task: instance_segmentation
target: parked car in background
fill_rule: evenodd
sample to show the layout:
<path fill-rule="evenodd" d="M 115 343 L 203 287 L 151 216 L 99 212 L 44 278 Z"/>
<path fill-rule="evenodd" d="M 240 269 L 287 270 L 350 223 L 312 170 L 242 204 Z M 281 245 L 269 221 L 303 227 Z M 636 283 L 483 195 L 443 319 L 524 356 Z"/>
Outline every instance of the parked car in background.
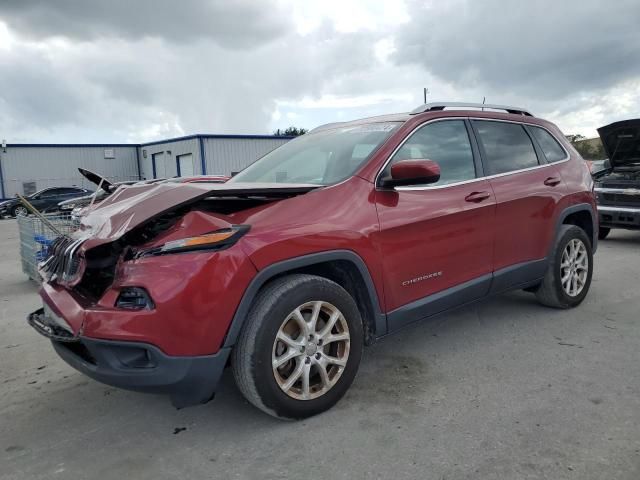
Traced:
<path fill-rule="evenodd" d="M 577 307 L 589 293 L 598 228 L 592 178 L 587 167 L 556 126 L 516 107 L 458 103 L 422 105 L 412 112 L 331 124 L 318 128 L 275 149 L 223 184 L 163 182 L 125 187 L 101 202 L 83 218 L 75 238 L 60 237 L 50 249 L 51 255 L 41 266 L 43 307 L 29 315 L 28 322 L 51 341 L 58 354 L 73 367 L 98 381 L 132 390 L 168 393 L 178 408 L 211 400 L 225 366 L 230 363 L 237 385 L 249 402 L 272 416 L 300 419 L 328 410 L 344 395 L 358 372 L 363 347 L 411 323 L 515 288 L 533 292 L 541 304 L 557 308 Z"/>
<path fill-rule="evenodd" d="M 59 202 L 79 197 L 85 196 L 93 192 L 88 189 L 76 187 L 49 187 L 41 190 L 31 195 L 25 197 L 34 207 L 42 213 L 46 213 L 51 210 L 56 210 Z M 7 216 L 26 215 L 28 212 L 27 208 L 22 204 L 19 198 L 16 198 L 0 203 L 0 216 Z"/>
<path fill-rule="evenodd" d="M 155 183 L 166 180 L 164 179 L 143 180 L 145 181 L 134 180 L 119 182 L 112 182 L 100 175 L 87 169 L 78 168 L 78 170 L 85 178 L 100 188 L 97 191 L 85 196 L 62 201 L 56 205 L 56 210 L 70 215 L 75 219 L 82 215 L 87 206 L 92 204 L 96 205 L 116 191 L 118 187 L 127 185 Z"/>
<path fill-rule="evenodd" d="M 73 212 L 77 213 L 81 209 L 83 209 L 92 203 L 97 204 L 109 196 L 118 186 L 125 185 L 129 185 L 137 183 L 136 181 L 131 181 L 129 182 L 120 182 L 109 184 L 112 189 L 101 189 L 89 195 L 70 199 L 59 202 L 56 207 L 56 210 L 63 214 L 67 214 L 72 215 Z"/>
<path fill-rule="evenodd" d="M 594 178 L 600 225 L 599 230 L 599 239 L 605 239 L 612 229 L 617 228 L 635 230 L 640 229 L 640 118 L 616 122 L 602 127 L 598 131 L 609 159 L 603 164 L 603 168 L 598 171 L 591 171 Z"/>

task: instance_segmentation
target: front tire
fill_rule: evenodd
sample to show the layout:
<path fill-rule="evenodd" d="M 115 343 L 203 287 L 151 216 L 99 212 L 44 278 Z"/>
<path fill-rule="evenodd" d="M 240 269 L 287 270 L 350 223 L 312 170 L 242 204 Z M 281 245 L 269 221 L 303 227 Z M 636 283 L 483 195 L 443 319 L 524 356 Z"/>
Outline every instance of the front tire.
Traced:
<path fill-rule="evenodd" d="M 28 212 L 27 208 L 22 205 L 17 205 L 12 208 L 11 212 L 11 216 L 13 217 L 17 217 L 19 215 L 23 216 L 27 216 L 29 212 Z"/>
<path fill-rule="evenodd" d="M 303 274 L 293 274 L 274 280 L 260 291 L 249 313 L 232 354 L 232 368 L 237 385 L 247 400 L 261 410 L 276 417 L 288 419 L 302 419 L 326 411 L 339 401 L 346 392 L 356 376 L 363 350 L 363 328 L 360 313 L 352 297 L 341 286 L 326 278 Z"/>
<path fill-rule="evenodd" d="M 591 242 L 585 231 L 575 225 L 563 225 L 561 229 L 545 276 L 536 294 L 537 299 L 543 304 L 554 308 L 571 308 L 580 304 L 588 294 L 593 272 L 593 260 Z"/>

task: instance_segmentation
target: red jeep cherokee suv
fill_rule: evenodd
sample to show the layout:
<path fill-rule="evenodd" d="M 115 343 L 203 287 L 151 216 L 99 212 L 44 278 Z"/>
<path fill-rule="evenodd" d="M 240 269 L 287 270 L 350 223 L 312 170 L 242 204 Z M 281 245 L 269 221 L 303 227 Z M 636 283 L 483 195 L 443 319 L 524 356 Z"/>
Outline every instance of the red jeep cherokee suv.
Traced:
<path fill-rule="evenodd" d="M 49 338 L 60 356 L 74 368 L 101 382 L 134 390 L 169 393 L 177 408 L 211 400 L 225 365 L 230 364 L 240 390 L 252 404 L 270 414 L 286 418 L 304 418 L 334 406 L 350 386 L 359 367 L 363 346 L 418 320 L 512 289 L 531 290 L 544 305 L 566 309 L 581 304 L 590 286 L 598 228 L 591 176 L 587 167 L 556 126 L 516 107 L 469 104 L 426 104 L 409 113 L 325 125 L 274 150 L 224 184 L 164 183 L 122 186 L 85 217 L 76 236 L 58 238 L 40 269 L 44 282 L 40 293 L 45 307 L 29 315 L 29 324 Z"/>

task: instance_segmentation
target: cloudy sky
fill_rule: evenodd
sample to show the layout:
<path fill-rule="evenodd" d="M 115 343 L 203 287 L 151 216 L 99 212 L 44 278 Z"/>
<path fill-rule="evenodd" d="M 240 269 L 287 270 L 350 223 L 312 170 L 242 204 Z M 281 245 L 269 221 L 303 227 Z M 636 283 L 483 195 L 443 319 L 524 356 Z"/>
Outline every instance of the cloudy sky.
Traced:
<path fill-rule="evenodd" d="M 266 133 L 292 125 L 310 128 L 326 122 L 410 110 L 422 102 L 422 87 L 429 87 L 429 100 L 482 101 L 522 106 L 557 123 L 566 132 L 595 136 L 595 128 L 609 122 L 640 115 L 640 3 L 636 0 L 597 1 L 587 0 L 466 0 L 431 1 L 397 0 L 178 0 L 0 0 L 0 137 L 10 142 L 137 142 L 195 133 Z"/>

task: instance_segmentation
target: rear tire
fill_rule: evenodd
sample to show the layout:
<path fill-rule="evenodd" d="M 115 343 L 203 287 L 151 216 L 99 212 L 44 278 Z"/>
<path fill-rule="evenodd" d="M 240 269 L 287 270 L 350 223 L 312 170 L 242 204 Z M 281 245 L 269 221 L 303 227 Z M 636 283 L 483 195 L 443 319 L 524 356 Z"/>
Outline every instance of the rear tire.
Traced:
<path fill-rule="evenodd" d="M 258 408 L 275 417 L 287 419 L 302 419 L 324 412 L 338 402 L 346 392 L 356 376 L 363 349 L 363 329 L 361 316 L 353 298 L 341 286 L 326 278 L 303 274 L 293 274 L 274 280 L 259 292 L 248 315 L 232 354 L 232 370 L 238 387 L 248 401 Z"/>
<path fill-rule="evenodd" d="M 535 292 L 538 301 L 544 305 L 555 308 L 571 308 L 580 304 L 586 296 L 590 286 L 593 270 L 593 261 L 591 243 L 586 233 L 579 227 L 572 225 L 562 225 L 547 271 L 539 289 Z"/>
<path fill-rule="evenodd" d="M 598 239 L 602 240 L 606 238 L 609 234 L 611 229 L 609 228 L 604 227 L 600 227 L 598 233 Z"/>

